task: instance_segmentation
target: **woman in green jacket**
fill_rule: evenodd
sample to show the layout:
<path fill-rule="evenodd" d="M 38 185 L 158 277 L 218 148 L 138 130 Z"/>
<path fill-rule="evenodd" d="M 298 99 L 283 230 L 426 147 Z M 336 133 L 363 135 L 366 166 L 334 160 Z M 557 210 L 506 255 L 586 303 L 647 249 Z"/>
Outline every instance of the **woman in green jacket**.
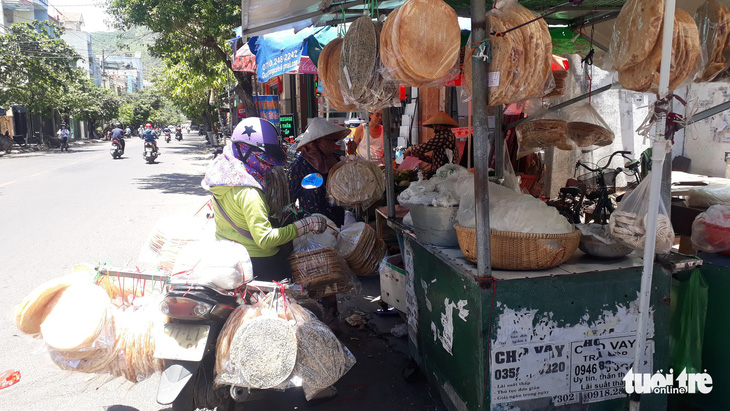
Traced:
<path fill-rule="evenodd" d="M 326 219 L 320 215 L 313 215 L 281 227 L 271 221 L 281 221 L 283 210 L 289 202 L 289 192 L 285 173 L 282 166 L 286 164 L 286 156 L 280 146 L 278 132 L 274 125 L 266 120 L 254 117 L 245 119 L 238 124 L 232 135 L 231 142 L 209 166 L 202 185 L 213 193 L 215 205 L 216 236 L 220 239 L 226 239 L 238 242 L 245 246 L 251 258 L 255 279 L 263 281 L 278 281 L 291 276 L 284 246 L 295 238 L 308 232 L 322 233 L 326 227 Z"/>

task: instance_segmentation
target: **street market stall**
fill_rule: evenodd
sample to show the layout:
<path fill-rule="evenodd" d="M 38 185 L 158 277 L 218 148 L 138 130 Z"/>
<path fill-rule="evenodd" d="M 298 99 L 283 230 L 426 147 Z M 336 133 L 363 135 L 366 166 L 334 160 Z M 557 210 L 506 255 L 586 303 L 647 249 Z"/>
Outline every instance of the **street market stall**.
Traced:
<path fill-rule="evenodd" d="M 338 85 L 328 89 L 334 100 L 370 110 L 383 107 L 383 124 L 391 124 L 387 79 L 415 87 L 443 84 L 449 80 L 453 45 L 449 22 L 458 15 L 471 15 L 471 35 L 464 59 L 464 75 L 472 95 L 474 169 L 471 196 L 473 226 L 454 225 L 465 193 L 451 198 L 443 187 L 459 186 L 458 180 L 433 181 L 431 203 L 412 205 L 412 226 L 396 218 L 390 127 L 384 127 L 387 221 L 403 238 L 405 304 L 412 357 L 436 387 L 448 409 L 540 409 L 581 404 L 587 408 L 624 409 L 631 402 L 632 409 L 666 409 L 666 394 L 627 397 L 623 378 L 628 372 L 649 373 L 670 367 L 670 276 L 697 267 L 699 261 L 671 254 L 664 265 L 655 264 L 655 253 L 669 254 L 675 236 L 668 218 L 669 202 L 660 195 L 663 165 L 669 144 L 666 132 L 673 90 L 694 74 L 691 62 L 677 71 L 669 68 L 700 59 L 707 78 L 716 72 L 712 63 L 723 65 L 714 51 L 724 42 L 712 34 L 701 33 L 686 11 L 675 13 L 675 1 L 633 1 L 571 5 L 554 2 L 522 2 L 525 7 L 545 13 L 542 20 L 525 8 L 500 2 L 488 14 L 482 2 L 472 1 L 468 10 L 463 2 L 407 1 L 386 18 L 383 26 L 359 19 L 354 31 L 367 40 L 355 44 L 362 48 L 340 58 L 339 72 L 327 65 L 327 74 Z M 651 91 L 660 95 L 647 129 L 653 141 L 652 172 L 635 193 L 635 207 L 622 209 L 610 230 L 626 247 L 644 253 L 612 260 L 594 260 L 575 250 L 581 233 L 572 228 L 559 232 L 538 232 L 535 225 L 519 230 L 503 225 L 509 221 L 495 209 L 502 202 L 489 182 L 490 134 L 494 134 L 498 177 L 504 172 L 502 130 L 519 127 L 516 134 L 533 148 L 556 147 L 568 150 L 606 145 L 615 138 L 603 119 L 584 100 L 620 85 L 625 88 Z M 620 81 L 552 106 L 536 115 L 504 125 L 498 118 L 490 125 L 489 107 L 550 95 L 559 81 L 551 71 L 550 40 L 545 22 L 591 24 L 618 18 L 608 31 L 614 66 Z M 420 22 L 429 21 L 437 14 L 444 22 L 444 30 Z M 711 61 L 697 55 L 698 45 L 713 50 Z M 565 108 L 566 118 L 552 117 L 550 113 Z M 444 6 L 457 9 L 453 16 Z M 376 70 L 380 58 L 384 70 Z M 514 206 L 508 200 L 501 207 Z"/>

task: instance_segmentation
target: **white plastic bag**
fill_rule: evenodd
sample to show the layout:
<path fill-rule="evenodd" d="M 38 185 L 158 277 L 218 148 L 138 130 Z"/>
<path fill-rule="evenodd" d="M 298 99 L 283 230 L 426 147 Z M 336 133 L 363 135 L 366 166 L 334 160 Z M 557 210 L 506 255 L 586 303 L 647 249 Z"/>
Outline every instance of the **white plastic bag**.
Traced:
<path fill-rule="evenodd" d="M 693 222 L 691 240 L 694 248 L 708 252 L 723 252 L 730 251 L 730 206 L 722 205 L 713 205 L 706 212 L 699 214 Z"/>
<path fill-rule="evenodd" d="M 626 246 L 636 250 L 643 250 L 648 222 L 650 189 L 651 173 L 632 192 L 625 196 L 617 208 L 610 217 L 609 224 L 609 230 L 613 238 Z M 666 205 L 661 201 L 659 205 L 659 212 L 657 216 L 657 227 L 655 245 L 655 254 L 669 254 L 674 243 L 675 236 Z"/>
<path fill-rule="evenodd" d="M 689 206 L 694 207 L 699 207 L 703 208 L 715 205 L 730 205 L 730 185 L 710 185 L 703 187 L 697 187 L 690 189 L 688 201 Z"/>

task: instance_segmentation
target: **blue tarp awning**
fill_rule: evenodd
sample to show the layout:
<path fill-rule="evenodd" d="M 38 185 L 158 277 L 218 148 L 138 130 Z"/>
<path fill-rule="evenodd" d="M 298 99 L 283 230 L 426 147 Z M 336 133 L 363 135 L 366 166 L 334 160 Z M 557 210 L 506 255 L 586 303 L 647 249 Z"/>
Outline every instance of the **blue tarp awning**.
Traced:
<path fill-rule="evenodd" d="M 252 37 L 248 42 L 250 49 L 256 56 L 257 73 L 258 81 L 265 82 L 272 78 L 298 69 L 303 57 L 308 55 L 307 50 L 310 38 L 323 45 L 337 37 L 337 30 L 332 27 L 308 27 L 295 33 L 293 29 L 278 32 L 261 36 Z M 240 34 L 240 28 L 236 28 L 236 35 Z"/>

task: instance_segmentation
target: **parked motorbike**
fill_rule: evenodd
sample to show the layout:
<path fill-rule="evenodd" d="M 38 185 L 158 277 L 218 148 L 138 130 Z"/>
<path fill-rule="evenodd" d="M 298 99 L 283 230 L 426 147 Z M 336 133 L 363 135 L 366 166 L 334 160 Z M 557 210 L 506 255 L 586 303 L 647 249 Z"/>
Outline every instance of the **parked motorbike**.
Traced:
<path fill-rule="evenodd" d="M 177 141 L 181 141 L 183 138 L 182 132 L 181 131 L 177 131 L 176 134 L 176 139 Z"/>
<path fill-rule="evenodd" d="M 213 379 L 216 359 L 216 348 L 218 336 L 230 314 L 239 305 L 234 291 L 222 289 L 210 283 L 201 283 L 184 278 L 171 280 L 168 291 L 160 305 L 161 312 L 169 318 L 169 322 L 164 325 L 163 333 L 156 341 L 155 357 L 164 361 L 164 368 L 158 389 L 157 402 L 162 405 L 172 404 L 172 411 L 193 410 L 199 408 L 216 409 L 220 411 L 232 411 L 236 403 L 253 399 L 251 390 L 243 387 L 231 386 L 216 387 Z M 243 284 L 258 290 L 269 292 L 283 287 L 288 290 L 302 291 L 302 287 L 294 284 L 277 284 L 269 282 L 253 281 L 252 273 L 246 273 Z M 302 189 L 313 189 L 323 185 L 322 175 L 312 174 L 305 177 L 302 182 Z"/>
<path fill-rule="evenodd" d="M 165 139 L 168 144 L 171 140 L 171 134 L 169 132 L 165 132 Z"/>
<path fill-rule="evenodd" d="M 110 153 L 113 158 L 114 159 L 121 158 L 124 153 L 121 143 L 117 138 L 113 138 L 115 139 L 112 139 L 112 148 L 110 149 Z"/>
<path fill-rule="evenodd" d="M 145 142 L 144 145 L 144 149 L 143 156 L 147 163 L 149 164 L 153 164 L 158 156 L 159 154 L 155 149 L 154 145 L 153 144 L 149 142 Z"/>

